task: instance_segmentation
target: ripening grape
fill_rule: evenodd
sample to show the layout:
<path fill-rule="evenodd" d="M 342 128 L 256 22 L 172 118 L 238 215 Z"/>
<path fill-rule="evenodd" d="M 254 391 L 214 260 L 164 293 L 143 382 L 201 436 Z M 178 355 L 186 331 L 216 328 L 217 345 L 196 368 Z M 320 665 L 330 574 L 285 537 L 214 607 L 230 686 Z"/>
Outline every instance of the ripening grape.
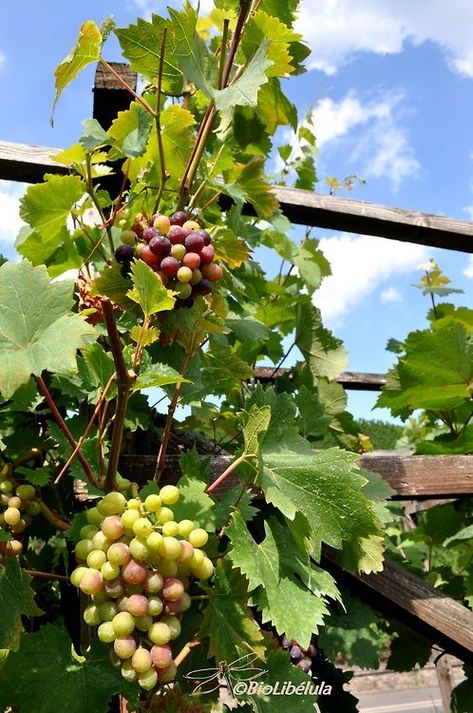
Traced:
<path fill-rule="evenodd" d="M 129 562 L 131 558 L 130 550 L 128 546 L 124 543 L 118 542 L 119 543 L 114 543 L 108 548 L 107 553 L 107 558 L 111 564 L 119 566 L 123 566 Z"/>
<path fill-rule="evenodd" d="M 146 497 L 144 504 L 144 508 L 149 512 L 158 512 L 161 507 L 161 499 L 159 495 L 155 494 L 151 494 Z"/>
<path fill-rule="evenodd" d="M 157 622 L 152 625 L 148 631 L 149 638 L 154 644 L 159 645 L 167 644 L 171 639 L 171 635 L 172 633 L 170 627 L 166 623 L 162 622 Z"/>
<path fill-rule="evenodd" d="M 111 622 L 116 636 L 126 636 L 132 633 L 135 627 L 135 621 L 133 616 L 128 612 L 118 612 L 114 617 Z"/>
<path fill-rule="evenodd" d="M 104 535 L 110 540 L 117 540 L 123 535 L 124 531 L 124 527 L 122 519 L 119 515 L 112 515 L 105 518 L 101 525 L 101 529 Z"/>
<path fill-rule="evenodd" d="M 181 625 L 179 620 L 175 616 L 171 615 L 166 615 L 161 618 L 161 622 L 169 628 L 170 632 L 170 638 L 174 639 L 178 637 L 181 631 Z"/>
<path fill-rule="evenodd" d="M 163 604 L 161 599 L 157 597 L 150 597 L 148 600 L 148 608 L 149 614 L 153 617 L 158 616 L 163 610 Z"/>
<path fill-rule="evenodd" d="M 179 599 L 184 592 L 184 587 L 182 583 L 179 579 L 173 578 L 167 578 L 164 582 L 162 593 L 165 600 L 171 601 L 175 601 Z"/>
<path fill-rule="evenodd" d="M 209 280 L 202 277 L 202 278 L 196 287 L 198 294 L 203 295 L 210 294 L 212 291 L 212 284 Z"/>
<path fill-rule="evenodd" d="M 194 553 L 194 549 L 192 545 L 186 540 L 182 540 L 180 543 L 181 551 L 180 555 L 176 558 L 177 564 L 187 564 L 191 562 L 193 558 Z"/>
<path fill-rule="evenodd" d="M 145 538 L 153 532 L 153 524 L 148 519 L 144 517 L 139 517 L 133 525 L 133 531 L 137 537 L 141 538 Z"/>
<path fill-rule="evenodd" d="M 145 616 L 148 612 L 148 600 L 146 596 L 139 594 L 132 594 L 127 600 L 127 611 L 132 615 L 136 617 L 141 617 Z"/>
<path fill-rule="evenodd" d="M 108 596 L 113 599 L 117 599 L 124 594 L 124 584 L 120 578 L 109 581 L 105 581 L 104 584 L 105 591 Z"/>
<path fill-rule="evenodd" d="M 130 552 L 133 558 L 137 560 L 146 560 L 150 553 L 150 549 L 147 544 L 138 538 L 135 538 L 130 541 L 129 548 Z"/>
<path fill-rule="evenodd" d="M 153 226 L 163 235 L 167 235 L 170 229 L 171 225 L 170 219 L 164 215 L 155 215 L 153 222 Z"/>
<path fill-rule="evenodd" d="M 136 560 L 132 559 L 122 570 L 122 576 L 125 582 L 132 584 L 139 584 L 143 583 L 147 576 L 147 570 L 144 564 Z"/>
<path fill-rule="evenodd" d="M 133 530 L 133 526 L 136 521 L 140 518 L 140 513 L 135 509 L 131 509 L 124 512 L 121 517 L 122 523 L 126 530 Z"/>
<path fill-rule="evenodd" d="M 164 669 L 171 663 L 172 659 L 172 651 L 170 646 L 167 643 L 166 645 L 156 646 L 158 645 L 153 646 L 150 651 L 150 654 L 153 665 L 158 669 Z"/>
<path fill-rule="evenodd" d="M 151 572 L 143 583 L 144 590 L 148 593 L 154 594 L 158 593 L 162 590 L 164 582 L 163 576 L 158 572 Z"/>
<path fill-rule="evenodd" d="M 136 628 L 143 632 L 147 632 L 153 624 L 153 620 L 152 615 L 148 614 L 140 617 L 135 617 L 135 622 Z"/>
<path fill-rule="evenodd" d="M 162 543 L 158 550 L 159 554 L 165 559 L 174 560 L 181 554 L 181 548 L 180 543 L 175 537 L 165 536 L 163 539 Z"/>
<path fill-rule="evenodd" d="M 144 673 L 138 674 L 138 685 L 145 690 L 151 690 L 157 685 L 158 679 L 158 675 L 154 668 L 150 668 L 149 670 Z"/>
<path fill-rule="evenodd" d="M 184 224 L 188 219 L 188 218 L 187 214 L 183 211 L 176 211 L 175 213 L 170 216 L 170 224 L 173 225 L 178 225 L 182 227 Z"/>
<path fill-rule="evenodd" d="M 127 660 L 122 663 L 121 668 L 121 673 L 124 678 L 129 682 L 133 682 L 137 680 L 138 676 L 132 665 L 131 660 Z"/>
<path fill-rule="evenodd" d="M 4 516 L 5 523 L 11 526 L 15 525 L 19 522 L 21 518 L 21 514 L 19 510 L 15 507 L 8 507 L 3 514 Z"/>
<path fill-rule="evenodd" d="M 22 500 L 30 500 L 35 497 L 36 493 L 35 487 L 30 484 L 21 484 L 16 489 L 16 495 Z"/>
<path fill-rule="evenodd" d="M 120 574 L 120 569 L 118 565 L 113 565 L 110 561 L 106 561 L 100 569 L 102 576 L 105 581 L 110 581 L 116 579 Z"/>
<path fill-rule="evenodd" d="M 136 641 L 134 637 L 130 635 L 127 636 L 117 637 L 114 642 L 114 651 L 117 656 L 121 659 L 128 659 L 132 657 L 135 653 L 137 649 Z"/>
<path fill-rule="evenodd" d="M 208 265 L 213 261 L 215 253 L 214 249 L 211 245 L 207 245 L 202 248 L 200 255 L 200 260 L 202 265 Z"/>
<path fill-rule="evenodd" d="M 165 577 L 175 577 L 178 572 L 178 566 L 175 560 L 164 559 L 160 562 L 159 566 L 161 574 Z"/>
<path fill-rule="evenodd" d="M 153 253 L 161 258 L 165 258 L 170 254 L 171 250 L 171 243 L 168 238 L 160 235 L 155 235 L 149 242 L 149 248 Z"/>
<path fill-rule="evenodd" d="M 127 501 L 127 508 L 133 510 L 140 510 L 141 505 L 139 500 L 135 499 L 136 498 L 132 498 Z"/>
<path fill-rule="evenodd" d="M 21 499 L 16 496 L 12 496 L 14 497 L 9 498 L 7 504 L 9 508 L 15 508 L 19 510 L 23 509 L 23 504 Z"/>
<path fill-rule="evenodd" d="M 200 528 L 196 528 L 189 533 L 188 538 L 189 543 L 194 547 L 199 548 L 205 546 L 208 540 L 208 534 L 204 529 Z"/>
<path fill-rule="evenodd" d="M 115 641 L 116 635 L 111 621 L 107 621 L 100 624 L 97 630 L 97 635 L 100 641 L 104 643 L 111 643 Z"/>
<path fill-rule="evenodd" d="M 102 621 L 111 621 L 118 612 L 117 604 L 113 601 L 107 599 L 107 600 L 101 603 L 97 606 Z"/>
<path fill-rule="evenodd" d="M 81 579 L 83 575 L 87 570 L 87 568 L 83 566 L 79 566 L 71 573 L 70 580 L 74 587 L 79 587 Z"/>
<path fill-rule="evenodd" d="M 151 668 L 153 664 L 152 659 L 150 653 L 147 649 L 143 647 L 138 647 L 134 653 L 132 659 L 132 664 L 134 669 L 139 673 L 143 673 L 147 671 Z"/>
<path fill-rule="evenodd" d="M 181 266 L 178 270 L 176 274 L 177 280 L 182 283 L 189 283 L 192 279 L 193 274 L 191 268 L 186 266 Z"/>
<path fill-rule="evenodd" d="M 170 253 L 170 255 L 174 258 L 179 261 L 183 260 L 184 256 L 186 256 L 186 250 L 185 246 L 181 243 L 177 243 L 177 244 L 172 245 Z"/>
<path fill-rule="evenodd" d="M 158 678 L 160 683 L 168 683 L 174 680 L 176 676 L 177 672 L 177 667 L 172 660 L 167 667 L 163 669 L 158 669 Z"/>
<path fill-rule="evenodd" d="M 91 540 L 98 531 L 97 527 L 93 525 L 87 525 L 83 527 L 82 527 L 80 531 L 80 535 L 81 539 L 87 540 Z"/>
<path fill-rule="evenodd" d="M 102 577 L 99 571 L 95 569 L 86 569 L 86 570 L 81 577 L 79 586 L 81 590 L 86 594 L 90 595 L 95 594 L 102 589 L 103 584 Z"/>
<path fill-rule="evenodd" d="M 105 517 L 106 516 L 102 515 L 96 507 L 92 507 L 87 511 L 86 516 L 88 523 L 100 526 Z"/>

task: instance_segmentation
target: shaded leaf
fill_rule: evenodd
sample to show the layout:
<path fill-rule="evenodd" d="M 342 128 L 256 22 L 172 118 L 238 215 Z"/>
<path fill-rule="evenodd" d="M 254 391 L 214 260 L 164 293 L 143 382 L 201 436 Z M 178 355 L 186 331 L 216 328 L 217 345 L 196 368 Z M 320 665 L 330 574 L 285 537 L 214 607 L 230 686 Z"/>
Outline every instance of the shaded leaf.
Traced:
<path fill-rule="evenodd" d="M 0 567 L 0 609 L 2 613 L 0 620 L 0 649 L 17 649 L 19 644 L 23 628 L 21 616 L 39 616 L 43 613 L 34 602 L 34 593 L 30 585 L 32 578 L 22 570 L 17 557 L 7 557 Z"/>

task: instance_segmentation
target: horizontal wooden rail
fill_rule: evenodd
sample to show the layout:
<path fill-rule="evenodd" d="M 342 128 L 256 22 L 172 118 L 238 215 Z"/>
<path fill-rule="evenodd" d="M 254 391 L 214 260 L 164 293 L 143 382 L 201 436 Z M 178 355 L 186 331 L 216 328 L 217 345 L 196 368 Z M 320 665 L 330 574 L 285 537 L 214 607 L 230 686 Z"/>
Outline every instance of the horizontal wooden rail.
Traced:
<path fill-rule="evenodd" d="M 336 380 L 347 389 L 351 390 L 374 391 L 380 391 L 386 383 L 386 378 L 383 374 L 375 373 L 347 372 L 342 372 Z M 262 367 L 257 367 L 254 371 L 254 378 L 258 381 L 264 383 L 268 383 L 290 371 L 286 368 Z"/>
<path fill-rule="evenodd" d="M 378 608 L 389 620 L 397 618 L 451 654 L 468 663 L 473 663 L 473 612 L 427 583 L 422 579 L 389 559 L 385 560 L 383 572 L 368 575 L 348 573 L 340 568 L 337 562 L 337 552 L 328 548 L 323 548 L 324 562 L 336 577 L 340 584 L 344 584 L 350 587 L 350 591 L 357 594 L 374 608 Z"/>
<path fill-rule="evenodd" d="M 396 240 L 455 250 L 469 253 L 473 253 L 473 222 L 413 211 L 335 196 L 328 196 L 304 190 L 275 186 L 274 191 L 279 200 L 284 214 L 294 223 L 354 233 L 378 236 Z M 51 160 L 51 155 L 58 153 L 59 149 L 12 143 L 1 141 L 0 146 L 0 179 L 34 183 L 40 181 L 45 172 L 63 173 L 68 170 Z"/>

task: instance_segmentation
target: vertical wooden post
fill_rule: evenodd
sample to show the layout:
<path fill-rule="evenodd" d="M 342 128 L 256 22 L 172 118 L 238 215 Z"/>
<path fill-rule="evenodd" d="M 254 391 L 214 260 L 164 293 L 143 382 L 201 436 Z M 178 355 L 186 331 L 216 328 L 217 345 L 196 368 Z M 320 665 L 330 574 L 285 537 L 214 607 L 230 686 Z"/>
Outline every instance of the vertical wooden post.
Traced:
<path fill-rule="evenodd" d="M 443 713 L 451 713 L 451 697 L 452 691 L 455 685 L 453 680 L 450 662 L 448 655 L 444 655 L 436 662 L 436 672 L 442 701 Z"/>

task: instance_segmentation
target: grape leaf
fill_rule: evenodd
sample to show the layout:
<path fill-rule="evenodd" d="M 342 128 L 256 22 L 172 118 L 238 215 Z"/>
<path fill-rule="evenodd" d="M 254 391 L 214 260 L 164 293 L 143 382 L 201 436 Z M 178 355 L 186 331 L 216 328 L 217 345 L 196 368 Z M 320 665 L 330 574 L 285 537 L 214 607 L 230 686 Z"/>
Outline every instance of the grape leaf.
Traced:
<path fill-rule="evenodd" d="M 55 81 L 56 93 L 53 104 L 50 121 L 53 125 L 53 116 L 56 105 L 63 90 L 78 74 L 83 69 L 91 63 L 99 61 L 102 44 L 102 37 L 98 26 L 91 20 L 86 20 L 81 26 L 75 46 L 67 56 L 58 66 L 55 71 Z"/>
<path fill-rule="evenodd" d="M 443 543 L 443 547 L 448 547 L 451 543 L 466 540 L 473 540 L 473 524 L 462 529 L 446 539 Z"/>
<path fill-rule="evenodd" d="M 28 482 L 36 486 L 41 487 L 48 485 L 52 478 L 52 474 L 50 466 L 46 466 L 34 469 L 29 468 L 22 466 L 17 466 L 15 469 L 15 474 L 23 476 Z"/>
<path fill-rule="evenodd" d="M 80 143 L 85 151 L 90 151 L 100 146 L 108 145 L 111 142 L 107 133 L 96 119 L 91 118 L 83 120 L 82 125 L 84 130 L 80 139 Z M 96 160 L 96 158 L 92 156 L 92 160 Z"/>
<path fill-rule="evenodd" d="M 81 512 L 75 514 L 71 521 L 70 527 L 64 532 L 65 536 L 73 542 L 76 543 L 82 539 L 80 535 L 80 530 L 85 526 L 89 524 L 87 518 L 86 512 Z"/>
<path fill-rule="evenodd" d="M 286 76 L 294 72 L 290 50 L 291 43 L 298 41 L 302 36 L 291 29 L 277 18 L 260 9 L 247 24 L 242 40 L 242 49 L 246 56 L 250 58 L 254 47 L 259 47 L 264 40 L 270 41 L 267 51 L 268 58 L 273 63 L 267 72 L 268 76 Z"/>
<path fill-rule="evenodd" d="M 2 613 L 0 620 L 0 649 L 17 649 L 20 641 L 22 629 L 21 616 L 41 616 L 43 612 L 34 601 L 34 593 L 30 585 L 32 578 L 22 570 L 16 557 L 7 557 L 4 563 L 0 568 L 0 609 Z"/>
<path fill-rule="evenodd" d="M 245 342 L 252 341 L 263 342 L 267 340 L 269 335 L 269 329 L 260 321 L 248 316 L 242 318 L 232 317 L 225 318 L 225 324 L 235 335 L 240 342 Z"/>
<path fill-rule="evenodd" d="M 140 390 L 159 387 L 170 384 L 174 384 L 180 382 L 184 382 L 188 381 L 174 369 L 166 364 L 154 363 L 141 371 L 132 385 L 133 390 Z"/>
<path fill-rule="evenodd" d="M 398 622 L 394 622 L 394 627 L 396 636 L 392 640 L 390 648 L 390 655 L 386 666 L 388 670 L 400 672 L 407 672 L 412 670 L 417 666 L 424 667 L 429 661 L 432 651 L 432 646 L 430 642 L 418 633 Z"/>
<path fill-rule="evenodd" d="M 381 622 L 372 609 L 356 598 L 344 593 L 343 600 L 347 613 L 333 614 L 326 620 L 325 625 L 319 634 L 319 644 L 328 658 L 334 661 L 338 654 L 342 653 L 348 666 L 355 663 L 362 668 L 368 668 L 375 669 L 379 667 L 380 659 L 389 640 L 389 636 L 380 626 Z"/>
<path fill-rule="evenodd" d="M 214 656 L 217 660 L 231 662 L 246 654 L 254 652 L 260 655 L 264 654 L 263 636 L 250 610 L 246 604 L 247 597 L 245 580 L 236 570 L 232 570 L 230 561 L 221 558 L 217 563 L 214 586 L 208 589 L 210 600 L 209 605 L 205 611 L 199 637 L 209 637 L 209 656 Z"/>
<path fill-rule="evenodd" d="M 205 493 L 207 483 L 188 475 L 184 474 L 179 480 L 180 499 L 172 508 L 177 521 L 184 519 L 189 519 L 193 521 L 197 527 L 201 527 L 210 532 L 215 532 L 215 523 L 214 502 L 210 496 Z"/>
<path fill-rule="evenodd" d="M 296 316 L 296 343 L 303 355 L 315 379 L 322 377 L 334 379 L 347 367 L 348 361 L 347 353 L 340 340 L 336 339 L 331 332 L 323 327 L 319 310 L 309 302 L 298 302 Z"/>
<path fill-rule="evenodd" d="M 175 301 L 172 296 L 173 292 L 165 288 L 159 276 L 155 274 L 148 265 L 142 261 L 135 261 L 132 266 L 132 271 L 131 275 L 133 283 L 133 288 L 127 291 L 127 297 L 140 305 L 145 316 L 148 317 L 161 311 L 169 310 L 173 309 Z"/>
<path fill-rule="evenodd" d="M 50 713 L 52 709 L 72 713 L 104 713 L 111 696 L 119 692 L 136 705 L 138 701 L 138 686 L 125 681 L 118 668 L 112 665 L 110 658 L 109 648 L 93 639 L 87 658 L 81 661 L 76 655 L 71 654 L 71 641 L 65 629 L 49 623 L 35 633 L 24 636 L 18 652 L 10 654 L 0 674 L 0 704 L 21 707 L 22 713 Z M 48 655 L 37 655 L 45 651 Z"/>
<path fill-rule="evenodd" d="M 216 529 L 220 529 L 227 521 L 230 513 L 235 503 L 240 496 L 241 486 L 237 485 L 223 493 L 215 507 Z M 247 490 L 238 502 L 238 511 L 245 522 L 253 520 L 260 511 L 251 505 L 251 501 L 254 496 L 250 490 Z"/>
<path fill-rule="evenodd" d="M 167 20 L 153 13 L 150 22 L 138 18 L 136 25 L 132 24 L 125 28 L 116 28 L 115 33 L 120 43 L 123 55 L 129 60 L 132 67 L 150 81 L 156 81 L 159 69 L 161 44 L 164 28 L 167 28 L 166 44 L 163 71 L 163 89 L 170 94 L 180 94 L 182 90 L 182 74 L 175 55 L 176 45 L 175 29 Z"/>
<path fill-rule="evenodd" d="M 4 530 L 0 527 L 0 542 L 7 542 L 11 540 L 13 538 L 12 537 L 8 532 Z"/>
<path fill-rule="evenodd" d="M 245 70 L 239 79 L 231 84 L 223 90 L 215 90 L 212 92 L 216 107 L 220 111 L 227 112 L 232 108 L 236 106 L 256 106 L 260 88 L 268 81 L 268 76 L 266 72 L 273 64 L 272 60 L 268 58 L 267 54 L 269 43 L 267 40 L 263 40 L 252 58 L 248 63 Z"/>
<path fill-rule="evenodd" d="M 266 126 L 268 132 L 273 134 L 279 126 L 283 126 L 290 125 L 295 131 L 297 127 L 297 110 L 294 104 L 291 103 L 282 90 L 280 81 L 276 77 L 271 77 L 267 83 L 262 86 L 258 95 L 257 114 Z M 289 151 L 293 148 L 289 146 Z"/>
<path fill-rule="evenodd" d="M 29 187 L 20 202 L 20 216 L 41 235 L 45 242 L 53 241 L 64 226 L 73 207 L 85 193 L 86 187 L 82 179 L 78 176 L 62 176 L 51 174 L 46 174 L 44 182 Z"/>
<path fill-rule="evenodd" d="M 262 613 L 263 624 L 270 621 L 281 636 L 284 632 L 289 639 L 295 639 L 304 649 L 309 646 L 312 634 L 316 632 L 328 611 L 323 595 L 316 596 L 306 584 L 313 579 L 317 579 L 317 570 L 310 565 L 308 556 L 300 556 L 297 546 L 290 533 L 273 518 L 265 522 L 265 539 L 258 545 L 252 538 L 239 512 L 235 511 L 226 532 L 231 541 L 229 556 L 233 563 L 248 578 L 252 601 Z"/>
<path fill-rule="evenodd" d="M 90 294 L 93 296 L 100 296 L 107 297 L 118 305 L 125 307 L 134 307 L 133 303 L 128 299 L 127 294 L 130 285 L 130 281 L 121 275 L 120 266 L 114 262 L 111 267 L 104 269 L 98 277 L 92 281 L 90 288 Z"/>
<path fill-rule="evenodd" d="M 67 374 L 77 372 L 76 351 L 86 346 L 96 335 L 95 330 L 78 315 L 71 313 L 72 301 L 72 286 L 70 281 L 49 282 L 46 266 L 33 267 L 27 260 L 17 264 L 8 262 L 0 267 L 0 392 L 8 399 L 21 385 L 27 383 L 31 374 L 39 376 L 46 368 L 50 373 Z"/>

